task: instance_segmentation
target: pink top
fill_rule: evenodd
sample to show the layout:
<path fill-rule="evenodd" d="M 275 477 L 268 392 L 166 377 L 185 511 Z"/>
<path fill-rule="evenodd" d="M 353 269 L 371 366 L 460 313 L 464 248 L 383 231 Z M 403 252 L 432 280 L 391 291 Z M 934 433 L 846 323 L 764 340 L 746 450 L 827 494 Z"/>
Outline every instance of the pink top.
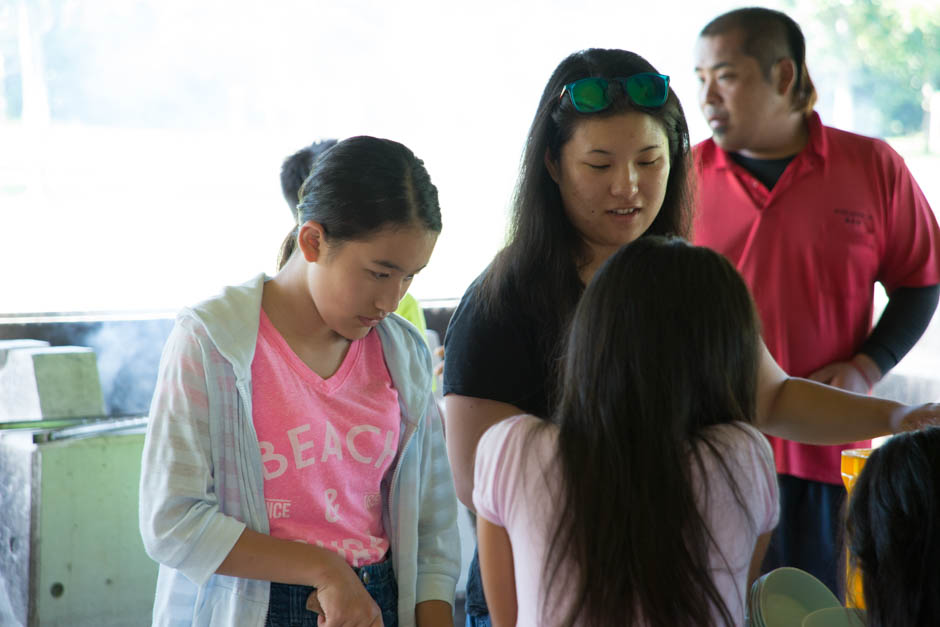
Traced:
<path fill-rule="evenodd" d="M 899 155 L 884 142 L 824 126 L 816 113 L 808 118 L 809 143 L 791 162 L 770 191 L 710 139 L 695 146 L 694 154 L 699 176 L 694 241 L 724 254 L 736 267 L 750 287 L 762 321 L 762 334 L 769 351 L 788 374 L 803 378 L 831 362 L 851 359 L 871 332 L 873 312 L 873 284 L 881 281 L 889 295 L 898 287 L 921 287 L 940 283 L 940 228 L 924 196 Z M 812 446 L 770 437 L 779 472 L 806 479 L 841 485 L 840 465 L 841 449 L 867 447 L 868 442 L 834 446 Z"/>
<path fill-rule="evenodd" d="M 473 500 L 478 515 L 506 529 L 512 545 L 518 608 L 517 626 L 549 626 L 561 612 L 553 612 L 553 616 L 541 616 L 543 567 L 557 495 L 552 486 L 557 485 L 557 427 L 542 430 L 534 439 L 527 439 L 530 431 L 543 421 L 531 416 L 517 416 L 501 422 L 488 429 L 479 441 L 476 455 Z M 702 513 L 716 542 L 711 562 L 717 586 L 737 624 L 743 624 L 748 569 L 758 536 L 769 532 L 776 526 L 779 509 L 776 478 L 771 450 L 764 437 L 752 426 L 741 424 L 714 426 L 714 437 L 725 444 L 725 460 L 732 469 L 739 468 L 736 478 L 747 512 L 741 510 L 708 449 L 703 447 L 703 456 L 708 472 L 709 490 L 708 509 Z M 755 523 L 755 528 L 748 521 L 748 512 Z M 564 608 L 566 602 L 562 599 L 558 607 Z"/>
<path fill-rule="evenodd" d="M 272 536 L 316 545 L 337 551 L 353 567 L 382 561 L 390 545 L 383 524 L 382 480 L 397 455 L 401 415 L 397 396 L 384 360 L 380 339 L 374 331 L 352 343 L 337 373 L 325 380 L 315 373 L 293 352 L 262 310 L 255 356 L 252 363 L 252 389 L 253 421 L 260 445 L 264 467 L 264 494 Z"/>

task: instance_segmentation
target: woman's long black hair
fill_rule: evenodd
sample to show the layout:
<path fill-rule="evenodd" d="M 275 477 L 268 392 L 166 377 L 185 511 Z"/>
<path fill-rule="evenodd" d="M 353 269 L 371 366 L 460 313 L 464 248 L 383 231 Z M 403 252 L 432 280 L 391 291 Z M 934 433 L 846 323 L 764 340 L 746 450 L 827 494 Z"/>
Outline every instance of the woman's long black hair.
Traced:
<path fill-rule="evenodd" d="M 516 316 L 519 312 L 506 312 L 501 308 L 510 290 L 517 296 L 509 302 L 521 303 L 541 333 L 541 345 L 550 362 L 557 358 L 565 329 L 584 288 L 577 269 L 590 259 L 581 237 L 566 215 L 558 187 L 545 166 L 546 155 L 557 161 L 564 145 L 570 140 L 578 123 L 587 118 L 612 116 L 635 110 L 650 115 L 662 126 L 668 139 L 670 168 L 662 209 L 648 230 L 648 234 L 690 236 L 692 207 L 690 149 L 687 124 L 678 98 L 671 89 L 665 104 L 658 108 L 638 107 L 625 97 L 617 98 L 609 109 L 599 113 L 583 114 L 576 111 L 568 99 L 559 97 L 565 84 L 587 77 L 626 77 L 637 73 L 657 71 L 650 63 L 635 53 L 614 49 L 589 49 L 571 54 L 558 65 L 545 87 L 527 138 L 513 200 L 508 243 L 492 262 L 484 280 L 481 293 L 485 309 L 492 316 Z"/>
<path fill-rule="evenodd" d="M 940 427 L 932 427 L 921 431 L 896 435 L 872 452 L 859 476 L 847 505 L 846 538 L 851 564 L 861 570 L 863 593 L 869 627 L 892 627 L 898 625 L 933 625 L 940 619 Z"/>
<path fill-rule="evenodd" d="M 643 237 L 620 249 L 601 267 L 585 291 L 573 317 L 564 356 L 560 399 L 552 421 L 559 426 L 560 497 L 545 569 L 546 599 L 574 597 L 571 607 L 553 608 L 549 602 L 543 611 L 568 610 L 564 625 L 643 624 L 668 627 L 713 625 L 716 614 L 731 626 L 732 618 L 714 582 L 709 555 L 716 548 L 697 505 L 694 477 L 705 477 L 703 450 L 712 453 L 741 505 L 741 498 L 732 468 L 725 464 L 726 446 L 710 435 L 709 426 L 737 421 L 751 423 L 755 413 L 760 334 L 758 319 L 747 287 L 732 265 L 719 254 L 675 238 Z"/>

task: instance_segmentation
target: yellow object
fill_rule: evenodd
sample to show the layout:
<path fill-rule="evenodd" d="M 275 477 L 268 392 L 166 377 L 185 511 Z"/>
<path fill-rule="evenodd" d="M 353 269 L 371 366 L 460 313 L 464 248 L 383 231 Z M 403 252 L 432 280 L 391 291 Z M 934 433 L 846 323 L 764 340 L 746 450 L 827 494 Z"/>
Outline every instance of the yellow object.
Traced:
<path fill-rule="evenodd" d="M 861 449 L 847 449 L 842 451 L 841 462 L 841 475 L 848 494 L 848 498 L 851 498 L 851 493 L 856 481 L 872 451 L 871 447 Z M 865 605 L 863 596 L 861 574 L 853 569 L 847 561 L 846 570 L 846 606 L 864 609 Z"/>
<path fill-rule="evenodd" d="M 410 293 L 406 293 L 399 303 L 396 313 L 412 323 L 420 332 L 423 338 L 427 339 L 425 335 L 426 329 L 426 320 L 419 302 Z"/>

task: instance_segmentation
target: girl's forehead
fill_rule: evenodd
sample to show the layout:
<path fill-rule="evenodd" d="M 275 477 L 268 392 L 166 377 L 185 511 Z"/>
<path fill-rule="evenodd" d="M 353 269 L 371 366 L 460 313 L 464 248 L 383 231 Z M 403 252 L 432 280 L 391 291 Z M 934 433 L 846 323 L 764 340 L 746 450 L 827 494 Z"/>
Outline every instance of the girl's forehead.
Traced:
<path fill-rule="evenodd" d="M 383 265 L 409 273 L 416 271 L 426 265 L 433 249 L 439 234 L 422 226 L 408 226 L 404 227 L 386 227 L 362 239 L 345 242 L 338 254 L 343 255 L 345 251 L 350 257 L 354 256 L 360 260 L 368 263 L 379 262 Z"/>

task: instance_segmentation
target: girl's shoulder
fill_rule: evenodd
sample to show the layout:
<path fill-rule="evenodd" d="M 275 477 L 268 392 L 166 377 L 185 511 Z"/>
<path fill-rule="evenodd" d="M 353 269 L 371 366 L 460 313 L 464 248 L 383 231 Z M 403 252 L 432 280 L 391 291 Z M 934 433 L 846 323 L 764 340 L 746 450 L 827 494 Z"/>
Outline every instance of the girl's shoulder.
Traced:
<path fill-rule="evenodd" d="M 484 433 L 481 439 L 486 438 L 491 441 L 501 441 L 507 439 L 517 439 L 538 436 L 544 437 L 542 433 L 553 438 L 557 436 L 557 427 L 551 423 L 529 414 L 519 414 L 502 420 L 490 426 Z"/>
<path fill-rule="evenodd" d="M 546 472 L 554 468 L 557 448 L 557 427 L 531 415 L 518 415 L 503 420 L 487 429 L 477 444 L 474 471 L 473 501 L 479 513 L 492 522 L 504 525 L 511 510 L 522 511 L 533 502 L 541 502 L 548 486 L 556 484 Z"/>
<path fill-rule="evenodd" d="M 708 442 L 714 446 L 716 455 L 720 455 L 725 462 L 733 461 L 741 466 L 750 467 L 766 471 L 775 469 L 772 447 L 766 437 L 752 425 L 742 422 L 736 421 L 708 427 L 705 431 L 704 435 Z"/>
<path fill-rule="evenodd" d="M 705 429 L 705 433 L 708 438 L 717 442 L 726 443 L 730 445 L 749 445 L 757 446 L 766 445 L 769 449 L 769 444 L 766 438 L 757 428 L 750 424 L 739 421 L 733 421 L 710 426 Z"/>
<path fill-rule="evenodd" d="M 172 328 L 164 343 L 164 355 L 193 354 L 191 355 L 214 353 L 218 351 L 204 321 L 191 308 L 187 307 L 177 312 Z"/>
<path fill-rule="evenodd" d="M 220 292 L 189 307 L 184 310 L 201 320 L 210 330 L 214 327 L 237 327 L 241 325 L 253 325 L 257 324 L 260 314 L 264 283 L 270 278 L 264 274 L 259 274 L 239 285 L 226 286 Z"/>
<path fill-rule="evenodd" d="M 243 376 L 247 373 L 253 357 L 260 320 L 261 300 L 264 282 L 268 277 L 262 273 L 240 285 L 225 287 L 219 294 L 184 309 L 178 314 L 176 325 L 207 341 Z"/>
<path fill-rule="evenodd" d="M 453 328 L 458 331 L 462 325 L 474 329 L 478 327 L 485 329 L 492 327 L 500 328 L 508 324 L 512 327 L 516 320 L 531 318 L 531 294 L 526 290 L 519 289 L 517 280 L 510 271 L 500 271 L 491 264 L 468 286 L 457 305 L 448 332 Z"/>
<path fill-rule="evenodd" d="M 391 313 L 376 328 L 389 367 L 413 373 L 420 373 L 421 377 L 430 377 L 431 370 L 430 351 L 427 342 L 414 325 L 395 313 Z"/>
<path fill-rule="evenodd" d="M 397 312 L 393 312 L 387 316 L 379 326 L 385 332 L 386 336 L 382 341 L 389 342 L 395 342 L 404 344 L 409 347 L 421 345 L 426 345 L 426 340 L 421 334 L 418 328 L 410 321 Z"/>
<path fill-rule="evenodd" d="M 558 430 L 556 426 L 532 415 L 522 414 L 505 419 L 489 427 L 480 439 L 477 448 L 477 455 L 511 458 L 524 458 L 531 461 L 554 458 L 555 448 L 557 444 Z"/>

